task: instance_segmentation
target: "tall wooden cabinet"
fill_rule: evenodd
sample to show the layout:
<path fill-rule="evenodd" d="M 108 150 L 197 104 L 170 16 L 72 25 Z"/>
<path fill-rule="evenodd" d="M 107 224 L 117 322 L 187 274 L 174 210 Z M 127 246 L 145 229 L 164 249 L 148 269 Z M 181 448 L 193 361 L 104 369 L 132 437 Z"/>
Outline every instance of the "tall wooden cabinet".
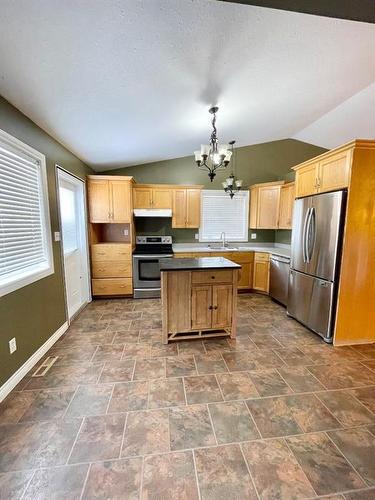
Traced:
<path fill-rule="evenodd" d="M 132 209 L 131 198 L 132 200 L 131 184 L 128 177 L 124 178 L 119 177 L 114 180 L 113 176 L 88 176 L 88 193 L 89 219 L 91 223 L 130 223 L 132 219 Z"/>
<path fill-rule="evenodd" d="M 267 183 L 257 184 L 250 187 L 250 208 L 249 227 L 252 229 L 278 229 L 279 209 L 281 188 L 285 181 L 276 181 Z"/>
<path fill-rule="evenodd" d="M 293 207 L 295 196 L 295 186 L 294 182 L 285 184 L 281 187 L 280 198 L 278 224 L 278 229 L 292 229 L 292 225 Z"/>
<path fill-rule="evenodd" d="M 197 187 L 185 188 L 177 188 L 173 189 L 173 197 L 172 220 L 172 228 L 199 228 L 200 224 L 201 189 L 198 185 Z"/>

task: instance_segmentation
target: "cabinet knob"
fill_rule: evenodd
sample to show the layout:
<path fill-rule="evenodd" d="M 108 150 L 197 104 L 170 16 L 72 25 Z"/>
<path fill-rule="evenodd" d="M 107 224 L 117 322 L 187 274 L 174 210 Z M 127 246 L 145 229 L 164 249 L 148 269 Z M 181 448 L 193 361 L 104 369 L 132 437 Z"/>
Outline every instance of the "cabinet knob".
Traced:
<path fill-rule="evenodd" d="M 218 306 L 214 306 L 213 309 L 216 310 L 218 309 Z"/>
<path fill-rule="evenodd" d="M 215 276 L 211 276 L 211 279 L 215 279 Z"/>
<path fill-rule="evenodd" d="M 214 309 L 213 308 L 213 306 L 211 305 L 207 308 L 210 310 Z"/>

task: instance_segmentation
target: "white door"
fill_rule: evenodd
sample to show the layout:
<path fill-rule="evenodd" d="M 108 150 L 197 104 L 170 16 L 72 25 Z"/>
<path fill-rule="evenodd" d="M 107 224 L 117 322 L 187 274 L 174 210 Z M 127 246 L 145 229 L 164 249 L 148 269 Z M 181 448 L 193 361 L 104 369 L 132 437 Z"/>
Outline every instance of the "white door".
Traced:
<path fill-rule="evenodd" d="M 65 282 L 67 306 L 69 319 L 71 319 L 80 308 L 89 301 L 88 249 L 87 248 L 85 207 L 84 182 L 60 169 L 58 169 L 59 202 L 60 208 L 60 216 L 62 232 L 62 242 L 64 265 Z"/>

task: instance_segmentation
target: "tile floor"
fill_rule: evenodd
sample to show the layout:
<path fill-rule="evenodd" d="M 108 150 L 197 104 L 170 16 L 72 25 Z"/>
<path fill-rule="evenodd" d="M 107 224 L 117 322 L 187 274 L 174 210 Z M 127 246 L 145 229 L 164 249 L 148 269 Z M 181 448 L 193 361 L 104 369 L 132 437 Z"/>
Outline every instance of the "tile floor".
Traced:
<path fill-rule="evenodd" d="M 0 406 L 0 499 L 106 499 L 189 500 L 302 499 L 322 497 L 332 500 L 375 500 L 375 346 L 332 348 L 287 316 L 284 309 L 263 296 L 251 294 L 238 296 L 238 338 L 233 340 L 184 341 L 166 346 L 160 343 L 161 312 L 159 300 L 129 300 L 95 301 L 86 308 L 48 354 L 58 356 L 58 361 L 43 378 L 26 377 Z"/>

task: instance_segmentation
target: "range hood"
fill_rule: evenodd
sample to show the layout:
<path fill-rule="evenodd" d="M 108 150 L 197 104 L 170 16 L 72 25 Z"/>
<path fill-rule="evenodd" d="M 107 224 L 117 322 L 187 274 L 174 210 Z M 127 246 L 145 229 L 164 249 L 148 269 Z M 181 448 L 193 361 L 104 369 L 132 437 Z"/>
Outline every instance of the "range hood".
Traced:
<path fill-rule="evenodd" d="M 170 209 L 134 209 L 133 212 L 135 217 L 172 217 L 172 210 Z"/>

